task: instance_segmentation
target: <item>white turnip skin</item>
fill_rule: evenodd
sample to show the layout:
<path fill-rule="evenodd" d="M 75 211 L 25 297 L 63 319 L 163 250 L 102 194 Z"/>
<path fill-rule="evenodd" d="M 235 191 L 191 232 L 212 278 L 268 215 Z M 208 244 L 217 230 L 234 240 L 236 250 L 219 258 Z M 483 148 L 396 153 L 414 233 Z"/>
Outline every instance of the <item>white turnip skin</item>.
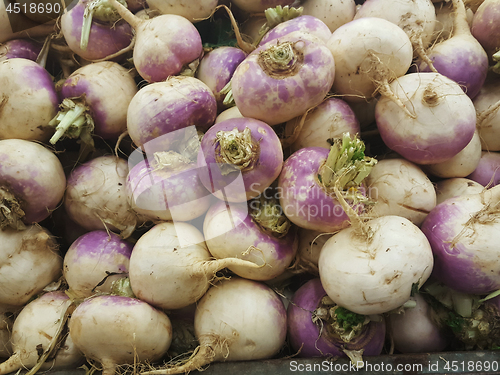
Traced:
<path fill-rule="evenodd" d="M 124 49 L 130 45 L 133 37 L 133 31 L 130 25 L 122 19 L 112 23 L 107 23 L 94 20 L 91 23 L 90 31 L 87 48 L 82 48 L 81 44 L 81 40 L 85 8 L 91 2 L 88 0 L 81 0 L 69 10 L 64 12 L 61 18 L 61 29 L 65 40 L 70 49 L 76 54 L 86 60 L 95 60 L 104 59 Z"/>
<path fill-rule="evenodd" d="M 499 110 L 500 106 L 500 81 L 497 74 L 490 74 L 478 94 L 473 101 L 477 114 L 477 127 L 479 134 L 482 149 L 485 151 L 500 151 L 500 114 Z"/>
<path fill-rule="evenodd" d="M 180 73 L 185 67 L 202 57 L 203 48 L 200 34 L 195 27 L 187 18 L 174 14 L 165 14 L 146 20 L 141 19 L 135 16 L 126 8 L 116 0 L 110 0 L 110 3 L 118 12 L 134 29 L 136 37 L 133 53 L 134 65 L 140 76 L 150 83 L 163 81 L 169 77 Z"/>
<path fill-rule="evenodd" d="M 75 344 L 87 358 L 101 363 L 103 375 L 114 375 L 117 366 L 139 362 L 155 362 L 165 355 L 170 346 L 172 338 L 172 326 L 169 318 L 165 313 L 138 299 L 123 296 L 103 295 L 87 299 L 78 306 L 72 314 L 69 324 L 69 335 Z"/>
<path fill-rule="evenodd" d="M 71 219 L 89 231 L 108 229 L 119 233 L 123 238 L 127 238 L 134 231 L 137 224 L 137 215 L 132 211 L 126 191 L 126 179 L 129 171 L 127 161 L 115 156 L 102 156 L 91 160 L 75 168 L 68 177 L 64 203 L 66 211 Z"/>
<path fill-rule="evenodd" d="M 310 34 L 297 31 L 286 35 L 278 40 L 273 40 L 259 47 L 249 54 L 244 61 L 239 64 L 234 73 L 231 82 L 232 94 L 237 107 L 244 116 L 258 119 L 272 126 L 289 120 L 304 113 L 322 102 L 332 85 L 335 75 L 335 64 L 333 56 L 323 42 L 318 38 Z"/>
<path fill-rule="evenodd" d="M 426 165 L 422 166 L 425 172 L 438 177 L 445 178 L 465 177 L 474 171 L 478 166 L 481 156 L 481 142 L 478 130 L 476 129 L 473 137 L 467 146 L 463 148 L 460 152 L 451 158 L 440 163 Z"/>
<path fill-rule="evenodd" d="M 359 314 L 367 315 L 384 313 L 402 306 L 410 297 L 415 283 L 420 288 L 429 277 L 433 268 L 433 256 L 431 247 L 427 239 L 420 229 L 408 220 L 402 217 L 389 215 L 374 219 L 364 223 L 364 227 L 354 226 L 344 229 L 334 235 L 326 242 L 321 251 L 319 261 L 319 273 L 322 284 L 329 297 L 337 304 Z"/>
<path fill-rule="evenodd" d="M 73 296 L 77 298 L 86 298 L 96 293 L 110 293 L 112 282 L 128 273 L 128 266 L 133 245 L 127 241 L 123 240 L 116 234 L 103 231 L 92 231 L 81 236 L 70 245 L 64 257 L 63 268 L 63 274 Z"/>
<path fill-rule="evenodd" d="M 42 45 L 36 42 L 29 39 L 14 39 L 0 45 L 0 61 L 12 58 L 25 58 L 34 61 L 36 60 L 38 55 L 40 52 Z"/>
<path fill-rule="evenodd" d="M 12 328 L 11 341 L 13 353 L 8 360 L 0 364 L 0 374 L 7 374 L 23 368 L 33 369 L 38 363 L 40 354 L 39 350 L 40 346 L 44 352 L 51 345 L 51 341 L 59 335 L 59 339 L 62 339 L 61 346 L 55 350 L 55 359 L 47 359 L 41 368 L 45 370 L 52 370 L 73 368 L 83 362 L 83 355 L 76 347 L 69 336 L 61 336 L 61 325 L 65 326 L 67 316 L 72 302 L 63 291 L 45 293 L 25 306 L 16 318 Z"/>
<path fill-rule="evenodd" d="M 299 5 L 304 8 L 302 14 L 316 17 L 325 23 L 329 28 L 331 32 L 335 31 L 338 28 L 348 22 L 352 21 L 356 12 L 356 3 L 352 0 L 325 0 L 321 1 L 309 0 L 304 0 Z"/>
<path fill-rule="evenodd" d="M 196 336 L 199 342 L 199 350 L 185 364 L 144 372 L 145 375 L 160 374 L 179 374 L 193 371 L 213 362 L 232 361 L 246 361 L 268 359 L 276 355 L 285 343 L 287 328 L 286 310 L 279 296 L 269 287 L 259 282 L 236 277 L 222 281 L 210 288 L 197 305 L 195 316 L 194 325 Z"/>
<path fill-rule="evenodd" d="M 477 182 L 482 185 L 489 188 L 500 184 L 500 152 L 490 152 L 484 151 L 481 153 L 481 157 L 478 164 L 476 168 L 472 173 L 467 176 L 467 178 Z"/>
<path fill-rule="evenodd" d="M 173 14 L 185 17 L 191 22 L 195 23 L 205 19 L 211 16 L 218 4 L 218 0 L 146 0 L 147 3 L 150 9 L 157 10 L 164 14 Z"/>
<path fill-rule="evenodd" d="M 406 32 L 412 43 L 415 56 L 419 56 L 426 61 L 429 62 L 426 51 L 431 41 L 435 27 L 436 17 L 435 8 L 430 0 L 420 0 L 416 1 L 410 0 L 399 1 L 391 0 L 366 0 L 357 11 L 354 19 L 366 17 L 376 17 L 385 19 L 397 25 Z"/>
<path fill-rule="evenodd" d="M 370 216 L 377 217 L 388 215 L 397 215 L 408 219 L 414 224 L 418 226 L 422 223 L 426 216 L 436 206 L 436 195 L 434 187 L 431 181 L 419 166 L 404 159 L 383 159 L 375 165 L 365 181 L 369 197 L 375 202 L 369 212 Z"/>
<path fill-rule="evenodd" d="M 7 228 L 0 232 L 1 245 L 0 258 L 0 292 L 0 304 L 19 306 L 26 304 L 32 297 L 39 293 L 49 284 L 57 280 L 62 275 L 62 259 L 58 252 L 57 243 L 48 231 L 37 225 L 33 225 L 21 231 Z"/>
<path fill-rule="evenodd" d="M 177 131 L 194 125 L 204 132 L 214 123 L 217 113 L 217 103 L 213 92 L 207 85 L 197 78 L 181 76 L 183 77 L 171 77 L 163 82 L 156 82 L 145 87 L 138 91 L 131 101 L 127 111 L 127 129 L 131 138 L 137 147 L 141 148 L 150 155 L 157 151 L 167 151 L 173 149 L 173 143 L 179 140 L 186 134 L 182 131 Z"/>
<path fill-rule="evenodd" d="M 0 62 L 0 139 L 10 139 L 15 138 L 28 140 L 47 141 L 51 133 L 50 128 L 44 126 L 55 116 L 59 102 L 53 81 L 49 73 L 42 67 L 33 61 L 23 58 L 13 58 Z"/>
<path fill-rule="evenodd" d="M 465 92 L 470 98 L 474 98 L 478 93 L 485 81 L 488 70 L 488 57 L 485 51 L 481 45 L 471 34 L 464 5 L 462 0 L 452 0 L 454 9 L 454 23 L 453 34 L 450 38 L 432 46 L 427 52 L 428 56 L 432 62 L 434 69 L 429 68 L 429 61 L 418 62 L 418 71 L 436 71 L 460 84 Z"/>
<path fill-rule="evenodd" d="M 208 250 L 202 233 L 192 224 L 181 222 L 165 222 L 156 225 L 139 238 L 133 249 L 130 260 L 129 271 L 130 284 L 134 293 L 138 298 L 162 309 L 169 310 L 183 308 L 199 300 L 208 289 L 217 271 L 232 265 L 245 265 L 249 268 L 260 268 L 254 263 L 234 258 L 214 260 Z"/>
<path fill-rule="evenodd" d="M 54 153 L 40 144 L 35 142 L 18 139 L 5 139 L 0 141 L 0 183 L 1 199 L 0 206 L 3 207 L 0 217 L 0 227 L 10 226 L 14 228 L 23 228 L 23 224 L 37 223 L 47 218 L 62 200 L 66 186 L 66 178 L 60 161 Z"/>
<path fill-rule="evenodd" d="M 81 67 L 71 74 L 62 84 L 60 97 L 63 101 L 61 110 L 59 114 L 64 115 L 64 120 L 57 117 L 57 125 L 55 134 L 51 137 L 50 141 L 53 145 L 64 134 L 74 138 L 83 132 L 88 137 L 93 134 L 104 139 L 115 139 L 127 129 L 127 121 L 126 116 L 129 104 L 138 90 L 133 77 L 127 69 L 114 62 L 98 62 Z M 74 122 L 79 122 L 78 126 Z"/>
<path fill-rule="evenodd" d="M 498 255 L 498 232 L 500 227 L 499 222 L 498 205 L 500 193 L 500 185 L 476 194 L 469 194 L 448 199 L 435 207 L 429 214 L 421 227 L 431 244 L 435 259 L 433 277 L 447 286 L 459 292 L 471 294 L 486 294 L 500 289 L 500 259 Z"/>
<path fill-rule="evenodd" d="M 290 150 L 294 152 L 302 148 L 309 147 L 319 147 L 330 148 L 331 142 L 334 138 L 341 138 L 343 133 L 358 134 L 360 131 L 360 125 L 354 113 L 348 104 L 341 99 L 335 98 L 328 98 L 305 115 L 305 119 L 301 116 L 294 118 L 286 123 L 285 136 L 296 139 L 291 145 Z"/>
<path fill-rule="evenodd" d="M 271 201 L 272 197 L 266 196 L 266 191 L 262 196 L 250 201 L 247 207 L 247 203 L 232 204 L 229 208 L 224 201 L 215 202 L 208 211 L 204 220 L 203 231 L 207 246 L 211 254 L 218 259 L 230 258 L 235 257 L 253 262 L 262 267 L 255 269 L 250 269 L 246 267 L 230 266 L 229 269 L 236 274 L 247 279 L 263 281 L 272 279 L 281 275 L 286 271 L 296 254 L 298 244 L 296 234 L 289 221 L 280 210 L 276 202 Z"/>
<path fill-rule="evenodd" d="M 450 337 L 444 329 L 433 318 L 432 309 L 421 294 L 417 293 L 410 300 L 415 302 L 417 306 L 406 308 L 401 312 L 388 314 L 387 321 L 387 327 L 393 341 L 395 349 L 402 353 L 418 353 L 439 352 L 444 350 L 450 342 Z"/>
<path fill-rule="evenodd" d="M 465 178 L 449 178 L 436 183 L 436 203 L 439 204 L 447 199 L 452 198 L 458 196 L 469 194 L 477 194 L 482 192 L 485 188 L 480 184 L 472 180 Z"/>
<path fill-rule="evenodd" d="M 217 116 L 215 121 L 214 124 L 233 118 L 240 118 L 244 117 L 236 106 L 233 106 L 223 111 Z"/>
<path fill-rule="evenodd" d="M 432 42 L 440 42 L 444 40 L 448 39 L 452 36 L 454 27 L 454 21 L 453 6 L 452 2 L 441 1 L 443 2 L 433 2 L 436 9 L 436 19 Z M 470 30 L 474 13 L 469 6 L 472 4 L 466 4 L 467 22 Z"/>
<path fill-rule="evenodd" d="M 393 23 L 381 18 L 367 17 L 351 21 L 336 29 L 327 43 L 328 47 L 332 53 L 335 61 L 335 79 L 332 88 L 335 93 L 343 95 L 343 99 L 350 102 L 368 100 L 380 93 L 384 95 L 391 95 L 386 85 L 395 79 L 404 75 L 409 68 L 413 58 L 413 50 L 411 42 L 406 33 L 399 27 Z"/>
<path fill-rule="evenodd" d="M 459 84 L 440 74 L 431 72 L 427 73 L 412 73 L 404 75 L 390 85 L 391 89 L 408 110 L 404 110 L 389 98 L 383 97 L 378 101 L 375 111 L 377 126 L 383 141 L 388 147 L 408 160 L 418 164 L 436 164 L 450 159 L 467 146 L 473 137 L 476 126 L 476 112 L 472 101 L 463 91 Z"/>

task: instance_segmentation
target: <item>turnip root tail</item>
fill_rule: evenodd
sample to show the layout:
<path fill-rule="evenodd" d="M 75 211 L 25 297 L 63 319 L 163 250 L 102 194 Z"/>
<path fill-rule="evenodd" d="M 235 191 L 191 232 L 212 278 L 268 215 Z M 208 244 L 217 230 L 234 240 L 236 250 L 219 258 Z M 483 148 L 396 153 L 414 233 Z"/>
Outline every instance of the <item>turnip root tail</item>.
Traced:
<path fill-rule="evenodd" d="M 173 374 L 188 373 L 192 371 L 201 370 L 203 366 L 210 364 L 214 359 L 216 355 L 214 348 L 209 344 L 205 345 L 202 345 L 197 348 L 187 362 L 181 365 L 154 370 L 142 372 L 139 374 L 144 375 L 153 375 L 166 374 L 164 375 Z"/>
<path fill-rule="evenodd" d="M 453 36 L 464 35 L 471 35 L 470 29 L 467 20 L 467 15 L 466 10 L 464 4 L 462 0 L 452 0 L 453 10 L 454 10 L 453 29 Z"/>
<path fill-rule="evenodd" d="M 145 21 L 136 16 L 131 12 L 117 0 L 109 0 L 110 3 L 116 10 L 123 19 L 133 27 L 131 28 L 137 29 L 141 23 L 145 22 Z"/>
<path fill-rule="evenodd" d="M 391 89 L 387 79 L 383 80 L 385 81 L 379 82 L 378 92 L 383 96 L 387 97 L 400 107 L 410 118 L 415 119 L 418 117 L 410 111 L 407 107 L 395 93 Z"/>
<path fill-rule="evenodd" d="M 266 265 L 259 265 L 255 263 L 250 261 L 237 258 L 225 258 L 221 259 L 218 259 L 202 262 L 196 265 L 193 265 L 194 271 L 207 275 L 215 275 L 215 273 L 225 268 L 237 266 L 241 267 L 245 267 L 249 269 L 258 269 Z"/>
<path fill-rule="evenodd" d="M 11 373 L 18 370 L 22 367 L 22 363 L 20 358 L 19 353 L 15 353 L 8 359 L 4 362 L 0 364 L 0 375 L 7 374 Z"/>
<path fill-rule="evenodd" d="M 415 52 L 421 59 L 422 61 L 426 63 L 431 70 L 432 71 L 436 73 L 438 73 L 437 69 L 434 67 L 433 62 L 430 58 L 425 49 L 423 45 L 421 34 L 417 33 L 414 33 L 410 38 L 411 41 Z"/>
<path fill-rule="evenodd" d="M 108 359 L 103 359 L 102 361 L 101 359 L 102 369 L 102 375 L 114 375 L 116 371 L 117 368 L 117 364 L 112 361 Z"/>
<path fill-rule="evenodd" d="M 234 30 L 237 43 L 240 49 L 241 49 L 245 52 L 248 53 L 252 52 L 255 48 L 255 46 L 243 40 L 237 23 L 230 9 L 225 5 L 218 5 L 214 10 L 214 12 L 220 8 L 224 8 L 229 16 L 232 25 Z M 110 0 L 113 1 L 117 1 L 115 0 Z"/>
<path fill-rule="evenodd" d="M 488 108 L 488 109 L 477 114 L 477 128 L 479 128 L 483 127 L 483 122 L 490 116 L 496 112 L 497 112 L 500 107 L 500 100 L 499 100 Z"/>
<path fill-rule="evenodd" d="M 21 230 L 26 228 L 24 224 L 21 220 L 25 215 L 25 212 L 21 208 L 20 204 L 12 193 L 5 188 L 0 186 L 0 228 L 10 227 L 14 229 Z"/>

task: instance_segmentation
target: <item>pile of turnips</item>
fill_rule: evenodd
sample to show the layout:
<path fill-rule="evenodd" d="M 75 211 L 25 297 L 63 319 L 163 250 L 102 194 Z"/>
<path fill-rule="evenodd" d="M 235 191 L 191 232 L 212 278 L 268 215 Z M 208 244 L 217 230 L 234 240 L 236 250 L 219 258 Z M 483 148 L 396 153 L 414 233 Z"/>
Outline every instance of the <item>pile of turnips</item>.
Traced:
<path fill-rule="evenodd" d="M 500 26 L 497 0 L 485 0 L 480 4 L 454 0 L 440 3 L 427 0 L 366 0 L 363 4 L 341 0 L 163 0 L 80 0 L 67 7 L 56 21 L 22 31 L 7 28 L 10 8 L 0 3 L 0 181 L 0 375 L 27 368 L 30 375 L 43 370 L 74 369 L 86 363 L 109 375 L 129 369 L 144 374 L 177 374 L 201 369 L 214 362 L 263 360 L 296 356 L 304 358 L 347 358 L 359 369 L 369 355 L 496 349 L 500 348 L 500 129 L 497 118 L 500 114 Z"/>

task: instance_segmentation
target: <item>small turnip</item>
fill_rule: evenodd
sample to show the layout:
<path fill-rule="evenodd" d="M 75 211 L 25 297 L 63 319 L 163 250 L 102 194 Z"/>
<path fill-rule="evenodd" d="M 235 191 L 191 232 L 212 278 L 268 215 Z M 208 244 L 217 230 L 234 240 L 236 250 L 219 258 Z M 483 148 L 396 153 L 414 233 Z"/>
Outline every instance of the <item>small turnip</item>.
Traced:
<path fill-rule="evenodd" d="M 308 0 L 302 0 L 300 6 L 304 8 L 302 14 L 316 17 L 325 23 L 329 28 L 331 32 L 335 31 L 339 27 L 353 20 L 356 10 L 356 3 L 352 0 L 326 0 L 322 1 Z"/>
<path fill-rule="evenodd" d="M 495 186 L 500 183 L 500 152 L 492 152 L 482 151 L 480 159 L 477 166 L 472 173 L 467 176 L 467 178 L 477 182 L 484 186 L 490 187 Z"/>
<path fill-rule="evenodd" d="M 439 204 L 447 199 L 462 195 L 471 194 L 478 194 L 484 190 L 484 186 L 472 180 L 465 178 L 450 178 L 443 180 L 436 182 L 436 200 L 437 204 Z"/>
<path fill-rule="evenodd" d="M 42 48 L 41 44 L 36 42 L 29 39 L 15 39 L 7 42 L 0 46 L 0 61 L 12 58 L 23 58 L 35 61 Z"/>

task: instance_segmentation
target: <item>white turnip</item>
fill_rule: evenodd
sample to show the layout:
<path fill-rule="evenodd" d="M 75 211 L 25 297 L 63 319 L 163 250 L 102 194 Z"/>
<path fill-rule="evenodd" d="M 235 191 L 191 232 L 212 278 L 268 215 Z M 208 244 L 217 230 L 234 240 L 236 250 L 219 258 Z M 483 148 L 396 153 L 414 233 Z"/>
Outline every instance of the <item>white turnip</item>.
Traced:
<path fill-rule="evenodd" d="M 335 30 L 346 23 L 352 21 L 356 12 L 356 3 L 352 0 L 325 0 L 321 1 L 309 0 L 303 0 L 299 5 L 304 8 L 302 14 L 316 17 L 325 23 L 329 28 L 332 33 Z"/>
<path fill-rule="evenodd" d="M 477 194 L 483 191 L 485 187 L 475 181 L 465 178 L 447 178 L 449 179 L 442 180 L 436 183 L 436 203 L 439 204 L 447 199 L 462 195 L 469 194 Z"/>
<path fill-rule="evenodd" d="M 185 17 L 191 22 L 195 23 L 210 17 L 213 13 L 218 4 L 218 0 L 146 0 L 147 3 L 152 10 L 157 10 L 162 14 L 173 14 Z"/>

